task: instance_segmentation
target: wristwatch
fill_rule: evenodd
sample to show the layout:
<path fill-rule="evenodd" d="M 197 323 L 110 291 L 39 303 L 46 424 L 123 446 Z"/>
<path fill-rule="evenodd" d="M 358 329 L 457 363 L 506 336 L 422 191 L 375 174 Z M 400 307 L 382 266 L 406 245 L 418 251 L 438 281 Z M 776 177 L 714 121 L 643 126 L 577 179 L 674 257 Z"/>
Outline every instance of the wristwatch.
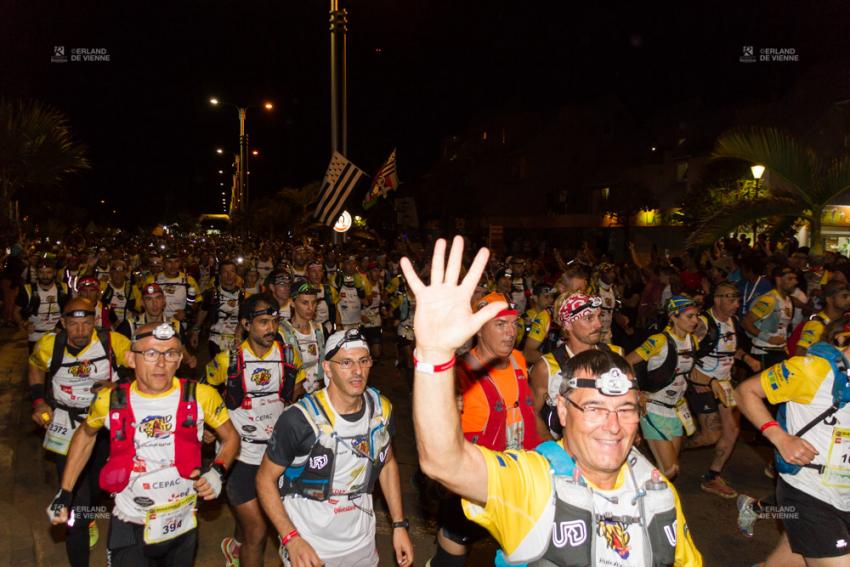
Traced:
<path fill-rule="evenodd" d="M 406 517 L 400 521 L 396 522 L 392 522 L 392 528 L 395 529 L 401 528 L 405 529 L 409 529 L 409 521 Z"/>

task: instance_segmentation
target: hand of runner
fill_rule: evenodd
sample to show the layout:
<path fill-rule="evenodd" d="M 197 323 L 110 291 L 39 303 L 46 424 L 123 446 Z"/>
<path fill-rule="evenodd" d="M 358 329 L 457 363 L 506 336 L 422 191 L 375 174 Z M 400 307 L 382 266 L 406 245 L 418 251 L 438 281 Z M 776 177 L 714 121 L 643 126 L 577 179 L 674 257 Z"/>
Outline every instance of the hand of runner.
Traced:
<path fill-rule="evenodd" d="M 489 252 L 486 248 L 480 249 L 462 282 L 458 284 L 464 246 L 462 237 L 456 236 L 450 251 L 448 263 L 445 259 L 446 243 L 445 239 L 438 239 L 435 245 L 431 267 L 431 282 L 428 286 L 418 277 L 407 257 L 401 258 L 401 266 L 410 288 L 416 298 L 416 312 L 414 318 L 414 330 L 417 342 L 416 349 L 423 361 L 434 363 L 442 363 L 451 358 L 457 349 L 479 330 L 483 324 L 495 317 L 506 306 L 506 302 L 493 302 L 476 313 L 471 312 L 471 298 L 487 263 Z"/>
<path fill-rule="evenodd" d="M 194 487 L 199 497 L 205 500 L 211 500 L 217 498 L 221 491 L 222 480 L 220 474 L 212 468 L 198 478 L 200 471 L 196 470 L 191 477 L 197 479 L 194 483 Z"/>
<path fill-rule="evenodd" d="M 321 567 L 325 564 L 318 556 L 313 548 L 302 537 L 298 536 L 289 541 L 286 545 L 286 551 L 288 552 L 290 561 L 292 567 Z"/>
<path fill-rule="evenodd" d="M 41 427 L 46 429 L 51 421 L 53 414 L 52 409 L 43 401 L 38 404 L 35 407 L 32 414 L 32 418 L 35 423 Z"/>
<path fill-rule="evenodd" d="M 60 489 L 47 509 L 47 514 L 52 525 L 58 525 L 67 523 L 69 516 L 69 509 L 71 506 L 72 498 L 72 494 L 68 491 Z"/>
<path fill-rule="evenodd" d="M 743 359 L 748 366 L 752 372 L 756 373 L 761 371 L 762 369 L 760 361 L 752 356 L 746 355 Z"/>
<path fill-rule="evenodd" d="M 803 465 L 811 463 L 814 458 L 820 453 L 808 442 L 805 439 L 785 433 L 775 441 L 775 445 L 785 461 L 791 464 L 798 465 Z"/>
<path fill-rule="evenodd" d="M 408 531 L 407 529 L 393 529 L 393 545 L 395 552 L 397 563 L 399 566 L 406 567 L 413 565 L 413 548 Z"/>

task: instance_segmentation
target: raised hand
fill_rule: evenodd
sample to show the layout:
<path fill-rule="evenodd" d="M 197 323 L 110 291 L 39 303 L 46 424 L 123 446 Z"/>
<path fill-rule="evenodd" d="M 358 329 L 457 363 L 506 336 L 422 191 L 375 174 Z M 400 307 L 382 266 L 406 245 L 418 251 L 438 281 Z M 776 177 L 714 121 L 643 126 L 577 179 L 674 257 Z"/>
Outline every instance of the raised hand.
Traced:
<path fill-rule="evenodd" d="M 446 241 L 440 238 L 435 244 L 431 267 L 431 282 L 428 286 L 418 277 L 407 257 L 402 258 L 400 265 L 410 289 L 416 297 L 416 312 L 414 318 L 414 330 L 419 358 L 427 362 L 438 363 L 444 362 L 488 321 L 495 317 L 506 306 L 506 302 L 493 302 L 476 313 L 471 312 L 471 298 L 486 266 L 490 252 L 485 248 L 479 249 L 464 279 L 458 284 L 462 261 L 464 244 L 461 236 L 455 236 L 447 263 L 445 259 Z"/>

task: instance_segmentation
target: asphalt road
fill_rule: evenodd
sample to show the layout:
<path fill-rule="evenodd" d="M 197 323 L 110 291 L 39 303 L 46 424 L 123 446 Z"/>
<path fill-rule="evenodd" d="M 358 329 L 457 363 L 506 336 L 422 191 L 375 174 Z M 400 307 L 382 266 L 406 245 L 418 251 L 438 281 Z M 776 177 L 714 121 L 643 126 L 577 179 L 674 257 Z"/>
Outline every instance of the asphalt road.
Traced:
<path fill-rule="evenodd" d="M 0 512 L 0 556 L 5 564 L 18 567 L 67 565 L 61 530 L 49 526 L 44 511 L 58 488 L 54 465 L 46 459 L 40 444 L 40 433 L 31 421 L 25 374 L 26 344 L 24 336 L 6 329 L 0 329 Z M 676 482 L 692 535 L 708 566 L 750 566 L 764 559 L 778 539 L 777 526 L 771 520 L 758 522 L 754 539 L 746 539 L 737 531 L 735 502 L 701 492 L 697 481 L 711 461 L 711 450 L 695 450 L 682 455 L 682 475 Z M 410 518 L 416 565 L 421 567 L 433 553 L 436 524 L 433 517 L 434 501 L 421 495 L 414 479 L 417 463 L 409 390 L 392 365 L 393 345 L 387 342 L 385 358 L 372 369 L 370 381 L 393 401 L 397 422 L 397 434 L 393 446 L 400 466 L 405 513 Z M 745 430 L 724 476 L 739 491 L 762 497 L 773 491 L 772 484 L 762 473 L 768 454 L 767 448 L 753 443 L 757 436 Z M 234 522 L 228 507 L 221 501 L 201 504 L 199 514 L 200 543 L 196 565 L 224 565 L 219 545 L 222 537 L 232 534 Z M 378 544 L 382 565 L 394 565 L 389 524 L 382 501 L 378 500 Z M 476 545 L 467 565 L 491 565 L 496 547 L 491 540 Z M 105 543 L 108 520 L 100 519 L 101 538 L 92 553 L 91 566 L 106 566 Z M 270 539 L 266 554 L 266 565 L 279 565 L 275 543 Z M 103 505 L 112 508 L 107 498 Z"/>

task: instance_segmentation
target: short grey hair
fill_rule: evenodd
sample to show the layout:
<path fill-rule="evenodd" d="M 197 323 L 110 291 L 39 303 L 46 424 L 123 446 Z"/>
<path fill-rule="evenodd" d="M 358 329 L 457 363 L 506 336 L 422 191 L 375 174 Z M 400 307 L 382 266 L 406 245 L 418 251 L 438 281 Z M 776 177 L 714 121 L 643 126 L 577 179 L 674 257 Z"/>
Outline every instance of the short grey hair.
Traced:
<path fill-rule="evenodd" d="M 561 373 L 562 379 L 559 389 L 559 394 L 566 398 L 575 388 L 568 387 L 568 381 L 573 378 L 578 370 L 585 370 L 598 377 L 616 367 L 633 380 L 635 375 L 631 365 L 621 356 L 606 348 L 593 349 L 582 352 L 574 356 L 567 361 Z"/>

